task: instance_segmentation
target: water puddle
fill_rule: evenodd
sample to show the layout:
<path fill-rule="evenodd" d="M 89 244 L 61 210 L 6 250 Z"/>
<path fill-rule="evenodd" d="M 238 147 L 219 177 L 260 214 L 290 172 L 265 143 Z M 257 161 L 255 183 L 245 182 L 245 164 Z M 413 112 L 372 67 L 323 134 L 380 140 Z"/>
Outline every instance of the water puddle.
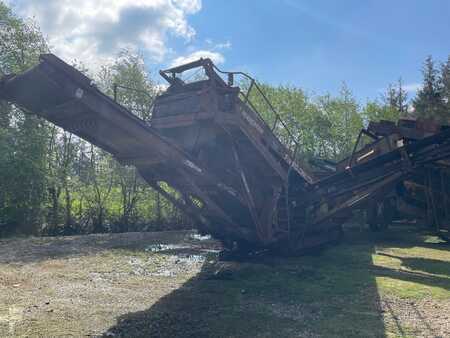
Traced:
<path fill-rule="evenodd" d="M 168 251 L 184 249 L 189 249 L 190 247 L 186 245 L 172 244 L 161 244 L 157 243 L 159 244 L 153 244 L 145 248 L 145 251 L 154 253 Z"/>
<path fill-rule="evenodd" d="M 191 234 L 190 237 L 192 239 L 200 241 L 210 240 L 213 238 L 209 235 L 203 235 L 205 236 L 195 233 L 193 234 Z"/>

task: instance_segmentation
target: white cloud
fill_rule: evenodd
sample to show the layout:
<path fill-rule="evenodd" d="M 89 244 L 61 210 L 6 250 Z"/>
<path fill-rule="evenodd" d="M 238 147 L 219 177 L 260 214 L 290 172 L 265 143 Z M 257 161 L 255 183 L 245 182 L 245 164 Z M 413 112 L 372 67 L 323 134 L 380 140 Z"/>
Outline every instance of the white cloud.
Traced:
<path fill-rule="evenodd" d="M 201 8 L 201 0 L 173 0 L 174 3 L 178 6 L 186 11 L 186 13 L 191 14 L 198 12 Z"/>
<path fill-rule="evenodd" d="M 171 67 L 173 67 L 194 61 L 195 61 L 201 58 L 208 58 L 212 60 L 215 64 L 221 64 L 225 62 L 225 57 L 221 54 L 222 53 L 205 50 L 199 50 L 185 56 L 181 56 L 174 59 L 171 64 Z"/>
<path fill-rule="evenodd" d="M 75 59 L 83 62 L 90 68 L 111 60 L 123 47 L 141 51 L 156 62 L 162 62 L 168 53 L 167 41 L 170 36 L 175 36 L 190 42 L 194 37 L 196 32 L 188 23 L 187 16 L 197 12 L 202 8 L 201 0 L 52 0 L 17 0 L 12 3 L 13 8 L 23 16 L 34 18 L 48 38 L 50 46 L 53 52 L 69 62 Z"/>
<path fill-rule="evenodd" d="M 403 86 L 403 89 L 407 92 L 412 92 L 410 93 L 416 92 L 422 88 L 422 84 L 420 83 L 411 83 Z"/>
<path fill-rule="evenodd" d="M 232 45 L 230 41 L 227 41 L 223 43 L 219 43 L 215 45 L 215 49 L 229 49 L 233 46 Z"/>
<path fill-rule="evenodd" d="M 208 38 L 204 40 L 206 41 L 205 42 L 211 49 L 216 50 L 230 49 L 232 46 L 231 42 L 228 40 L 227 40 L 224 42 L 214 43 L 214 41 L 212 39 Z"/>

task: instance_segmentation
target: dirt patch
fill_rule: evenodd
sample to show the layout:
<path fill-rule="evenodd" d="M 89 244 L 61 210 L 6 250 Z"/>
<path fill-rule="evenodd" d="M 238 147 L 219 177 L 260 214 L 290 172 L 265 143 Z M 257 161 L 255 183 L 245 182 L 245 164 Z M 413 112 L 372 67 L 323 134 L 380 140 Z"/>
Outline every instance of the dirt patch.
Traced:
<path fill-rule="evenodd" d="M 0 304 L 5 305 L 0 308 L 0 337 L 19 336 L 100 336 L 112 326 L 118 316 L 150 307 L 162 297 L 176 289 L 199 272 L 207 256 L 221 248 L 218 244 L 210 239 L 196 239 L 191 232 L 177 232 L 113 234 L 81 236 L 58 238 L 39 238 L 2 240 L 0 252 Z M 160 246 L 158 253 L 147 249 L 153 246 Z"/>
<path fill-rule="evenodd" d="M 400 229 L 379 237 L 363 232 L 348 233 L 343 243 L 309 256 L 287 258 L 269 256 L 234 262 L 218 262 L 219 243 L 188 231 L 177 232 L 110 234 L 73 237 L 0 240 L 0 337 L 112 336 L 117 337 L 393 337 L 401 336 L 450 337 L 450 251 L 447 245 L 426 243 L 430 239 L 419 234 L 407 235 Z"/>

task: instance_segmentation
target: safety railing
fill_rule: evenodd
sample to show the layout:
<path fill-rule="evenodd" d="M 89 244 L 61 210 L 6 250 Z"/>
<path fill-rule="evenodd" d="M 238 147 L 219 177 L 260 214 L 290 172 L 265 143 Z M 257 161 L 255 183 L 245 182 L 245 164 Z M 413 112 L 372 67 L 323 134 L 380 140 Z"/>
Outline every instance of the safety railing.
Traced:
<path fill-rule="evenodd" d="M 233 85 L 235 75 L 241 76 L 250 82 L 245 92 L 241 90 L 240 93 L 243 103 L 248 106 L 256 113 L 259 118 L 271 131 L 287 149 L 291 158 L 290 168 L 296 160 L 297 152 L 299 151 L 300 145 L 298 141 L 286 123 L 282 118 L 255 79 L 246 73 L 237 71 L 231 72 L 227 71 L 223 71 L 213 64 L 213 67 L 217 72 L 228 76 L 228 84 Z M 262 115 L 251 100 L 252 90 L 256 92 L 269 109 L 267 110 L 272 114 L 272 118 L 268 120 L 273 120 L 271 127 L 268 122 Z M 287 138 L 284 143 L 280 140 L 280 136 L 278 132 L 280 125 L 285 134 L 282 138 Z"/>

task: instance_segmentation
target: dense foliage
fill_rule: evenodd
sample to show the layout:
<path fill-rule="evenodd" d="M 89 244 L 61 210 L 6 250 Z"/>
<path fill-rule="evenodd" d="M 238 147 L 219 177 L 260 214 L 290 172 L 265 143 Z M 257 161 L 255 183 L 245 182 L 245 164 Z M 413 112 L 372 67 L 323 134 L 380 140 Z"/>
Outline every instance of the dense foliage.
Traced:
<path fill-rule="evenodd" d="M 0 101 L 0 234 L 15 232 L 52 234 L 65 233 L 80 233 L 153 229 L 167 225 L 178 226 L 187 223 L 180 213 L 157 193 L 147 186 L 132 167 L 121 166 L 108 154 L 80 139 L 43 120 L 16 107 Z M 150 79 L 139 56 L 124 51 L 112 65 L 105 66 L 94 76 L 99 87 L 112 96 L 113 83 L 117 83 L 130 89 L 119 88 L 117 100 L 143 119 L 149 118 L 151 104 L 156 93 L 156 88 Z M 49 51 L 41 33 L 34 23 L 21 20 L 0 1 L 0 75 L 23 71 L 38 62 L 39 54 Z"/>
<path fill-rule="evenodd" d="M 134 168 L 120 165 L 111 156 L 86 142 L 35 116 L 4 102 L 0 102 L 0 234 L 15 232 L 53 234 L 143 230 L 183 224 L 187 222 L 177 210 L 144 183 Z M 385 95 L 378 99 L 361 105 L 344 83 L 338 96 L 326 95 L 319 96 L 307 95 L 302 89 L 292 86 L 275 86 L 263 84 L 261 88 L 284 120 L 294 138 L 300 145 L 299 158 L 319 157 L 338 161 L 349 154 L 360 130 L 370 120 L 388 119 L 394 121 L 409 111 L 417 116 L 437 118 L 441 120 L 448 118 L 450 90 L 450 59 L 437 70 L 430 56 L 423 67 L 424 83 L 409 107 L 407 96 L 400 79 L 396 85 L 389 85 Z M 94 76 L 99 87 L 109 95 L 113 95 L 113 84 L 120 84 L 117 100 L 145 121 L 151 117 L 151 104 L 158 91 L 148 73 L 141 57 L 130 52 L 122 52 L 113 65 L 106 65 Z M 0 75 L 24 70 L 37 63 L 39 54 L 50 50 L 36 24 L 20 19 L 0 0 Z M 263 99 L 252 92 L 250 98 L 270 126 L 274 125 L 275 118 Z M 282 141 L 289 145 L 292 141 L 278 122 L 275 130 Z"/>

